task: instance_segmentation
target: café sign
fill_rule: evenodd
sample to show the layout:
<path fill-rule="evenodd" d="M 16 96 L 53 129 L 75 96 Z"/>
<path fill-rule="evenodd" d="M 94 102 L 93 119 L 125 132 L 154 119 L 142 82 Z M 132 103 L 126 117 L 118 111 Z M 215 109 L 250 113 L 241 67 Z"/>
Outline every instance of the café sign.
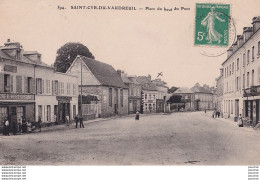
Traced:
<path fill-rule="evenodd" d="M 34 100 L 34 95 L 30 94 L 16 94 L 4 93 L 0 93 L 0 100 Z"/>

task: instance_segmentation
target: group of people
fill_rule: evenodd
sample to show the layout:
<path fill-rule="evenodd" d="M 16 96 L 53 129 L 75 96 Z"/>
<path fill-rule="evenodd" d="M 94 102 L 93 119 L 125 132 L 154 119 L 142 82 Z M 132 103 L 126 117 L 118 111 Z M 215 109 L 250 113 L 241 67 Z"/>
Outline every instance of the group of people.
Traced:
<path fill-rule="evenodd" d="M 84 128 L 83 119 L 83 117 L 82 116 L 77 114 L 74 119 L 75 119 L 76 124 L 76 128 L 77 128 L 79 121 L 80 123 L 80 129 L 81 127 Z"/>
<path fill-rule="evenodd" d="M 41 124 L 40 126 L 41 121 L 38 121 L 36 125 L 36 123 L 32 123 L 24 118 L 22 120 L 20 119 L 16 120 L 15 118 L 12 122 L 12 123 L 6 118 L 5 117 L 3 131 L 3 135 L 8 136 L 10 135 L 10 131 L 12 131 L 13 135 L 16 135 L 18 133 L 28 133 L 32 131 L 38 126 L 39 130 L 40 132 L 41 130 Z"/>
<path fill-rule="evenodd" d="M 212 116 L 214 118 L 219 118 L 220 116 L 220 111 L 216 110 L 214 110 Z"/>

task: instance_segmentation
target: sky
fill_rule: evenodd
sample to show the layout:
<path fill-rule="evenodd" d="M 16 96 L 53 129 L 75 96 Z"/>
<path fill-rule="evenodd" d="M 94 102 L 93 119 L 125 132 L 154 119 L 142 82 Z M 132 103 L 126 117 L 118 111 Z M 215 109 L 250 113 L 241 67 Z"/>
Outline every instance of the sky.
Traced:
<path fill-rule="evenodd" d="M 196 82 L 213 86 L 215 85 L 215 80 L 220 74 L 221 63 L 226 59 L 226 48 L 211 47 L 207 46 L 199 47 L 194 45 L 195 1 L 187 0 L 100 0 L 98 1 L 90 0 L 1 0 L 0 7 L 1 18 L 0 45 L 3 45 L 7 39 L 20 42 L 26 51 L 35 50 L 42 54 L 42 61 L 48 64 L 54 64 L 57 49 L 68 42 L 79 42 L 87 46 L 94 56 L 98 60 L 111 65 L 116 69 L 124 70 L 129 75 L 151 75 L 154 80 L 159 72 L 163 72 L 161 79 L 167 82 L 168 86 L 187 87 L 191 88 Z M 221 3 L 227 4 L 231 4 L 232 32 L 230 38 L 242 33 L 243 26 L 251 26 L 253 16 L 260 16 L 260 11 L 259 0 L 251 0 L 247 1 L 237 0 L 222 0 Z M 133 6 L 139 9 L 135 11 L 91 10 L 74 10 L 69 8 L 76 5 L 94 6 L 110 6 L 121 5 Z M 191 9 L 184 11 L 144 10 L 146 7 L 155 8 L 159 7 L 163 8 L 185 7 Z M 222 55 L 215 57 L 209 57 L 202 54 L 219 54 L 223 51 Z M 214 1 L 208 0 L 202 0 L 198 3 L 214 3 Z M 58 6 L 67 8 L 63 10 L 58 10 Z"/>

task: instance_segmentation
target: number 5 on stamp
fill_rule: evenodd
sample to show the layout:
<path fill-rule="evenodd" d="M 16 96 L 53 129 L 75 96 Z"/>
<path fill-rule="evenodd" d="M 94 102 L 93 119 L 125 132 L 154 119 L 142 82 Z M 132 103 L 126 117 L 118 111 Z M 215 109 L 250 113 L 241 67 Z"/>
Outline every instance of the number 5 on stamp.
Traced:
<path fill-rule="evenodd" d="M 199 45 L 220 46 L 228 46 L 229 40 L 229 29 L 230 9 L 230 5 L 228 4 L 204 4 L 198 3 L 196 4 L 195 33 L 195 37 L 194 41 L 195 45 Z"/>

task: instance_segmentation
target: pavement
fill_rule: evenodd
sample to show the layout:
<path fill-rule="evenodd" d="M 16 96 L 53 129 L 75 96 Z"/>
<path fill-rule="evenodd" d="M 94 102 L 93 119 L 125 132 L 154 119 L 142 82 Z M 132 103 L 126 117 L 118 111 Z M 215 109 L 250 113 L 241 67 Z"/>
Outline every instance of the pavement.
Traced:
<path fill-rule="evenodd" d="M 259 153 L 260 145 L 259 141 L 260 135 L 260 131 L 256 131 L 251 128 L 239 128 L 236 123 L 230 120 L 219 118 L 213 119 L 210 112 L 186 112 L 180 113 L 149 115 L 141 115 L 139 121 L 134 120 L 134 115 L 104 119 L 100 119 L 84 122 L 86 128 L 80 128 L 76 129 L 74 125 L 70 126 L 60 125 L 51 127 L 47 127 L 40 133 L 35 133 L 18 136 L 0 136 L 0 164 L 9 165 L 9 164 L 16 165 L 251 165 L 260 164 L 260 158 Z"/>

